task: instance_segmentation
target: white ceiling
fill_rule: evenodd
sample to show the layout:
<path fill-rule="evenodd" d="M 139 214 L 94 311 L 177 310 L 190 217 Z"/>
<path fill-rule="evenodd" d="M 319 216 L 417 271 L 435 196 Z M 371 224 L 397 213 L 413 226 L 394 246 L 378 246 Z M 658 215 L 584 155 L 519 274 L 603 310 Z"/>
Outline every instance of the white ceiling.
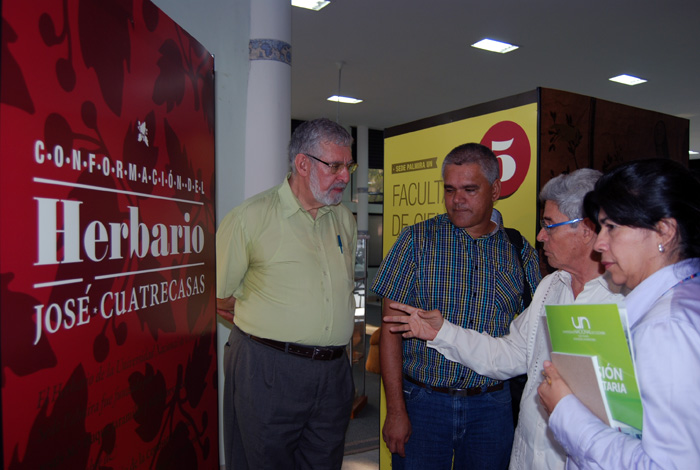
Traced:
<path fill-rule="evenodd" d="M 364 125 L 374 129 L 382 129 L 542 87 L 559 89 L 690 119 L 690 149 L 700 152 L 700 0 L 687 0 L 332 0 L 331 4 L 318 12 L 292 7 L 292 118 L 307 119 L 324 116 L 349 126 Z M 488 53 L 469 46 L 484 37 L 506 41 L 521 47 L 507 54 Z M 352 105 L 331 103 L 325 99 L 338 92 L 338 65 L 344 61 L 340 83 L 340 94 L 363 99 L 363 103 Z M 645 78 L 649 82 L 632 87 L 611 82 L 607 79 L 623 73 Z"/>

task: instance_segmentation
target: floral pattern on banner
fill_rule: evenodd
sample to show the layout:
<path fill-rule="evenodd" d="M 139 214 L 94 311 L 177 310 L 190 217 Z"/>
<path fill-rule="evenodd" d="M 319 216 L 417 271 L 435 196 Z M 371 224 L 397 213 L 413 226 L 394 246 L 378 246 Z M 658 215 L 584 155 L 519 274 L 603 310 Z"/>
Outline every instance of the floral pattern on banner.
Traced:
<path fill-rule="evenodd" d="M 213 58 L 204 47 L 148 0 L 3 0 L 0 82 L 0 211 L 2 218 L 0 249 L 3 468 L 11 469 L 162 469 L 218 469 L 217 381 L 215 326 L 214 86 Z"/>

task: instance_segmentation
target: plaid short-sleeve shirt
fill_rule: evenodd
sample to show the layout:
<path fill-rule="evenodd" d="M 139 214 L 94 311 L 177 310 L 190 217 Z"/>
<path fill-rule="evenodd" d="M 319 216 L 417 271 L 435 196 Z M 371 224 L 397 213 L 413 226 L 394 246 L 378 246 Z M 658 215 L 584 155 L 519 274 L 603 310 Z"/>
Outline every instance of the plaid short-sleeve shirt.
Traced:
<path fill-rule="evenodd" d="M 523 279 L 523 272 L 517 258 L 520 254 L 510 242 L 502 226 L 490 234 L 474 239 L 464 230 L 453 225 L 445 213 L 404 229 L 379 268 L 372 290 L 382 297 L 428 310 L 437 309 L 452 323 L 494 336 L 507 334 L 511 320 L 523 310 L 522 294 L 525 281 L 533 293 L 541 278 L 537 253 L 525 240 L 521 258 L 527 279 Z M 448 360 L 433 349 L 427 348 L 425 341 L 416 339 L 403 340 L 403 372 L 419 381 L 433 386 L 463 388 L 496 384 L 500 382 L 481 375 L 464 366 Z"/>

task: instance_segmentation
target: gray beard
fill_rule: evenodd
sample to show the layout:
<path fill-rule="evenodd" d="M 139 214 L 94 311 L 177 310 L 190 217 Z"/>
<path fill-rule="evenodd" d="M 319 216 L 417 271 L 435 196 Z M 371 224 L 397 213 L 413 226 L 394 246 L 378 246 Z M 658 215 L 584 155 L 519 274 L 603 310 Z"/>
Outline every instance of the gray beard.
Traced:
<path fill-rule="evenodd" d="M 338 183 L 331 186 L 326 193 L 323 193 L 320 188 L 320 183 L 318 178 L 317 169 L 318 163 L 314 163 L 310 172 L 310 189 L 315 200 L 324 205 L 338 205 L 342 200 L 342 193 L 335 195 L 330 194 L 332 190 L 339 187 L 345 188 L 345 185 Z"/>

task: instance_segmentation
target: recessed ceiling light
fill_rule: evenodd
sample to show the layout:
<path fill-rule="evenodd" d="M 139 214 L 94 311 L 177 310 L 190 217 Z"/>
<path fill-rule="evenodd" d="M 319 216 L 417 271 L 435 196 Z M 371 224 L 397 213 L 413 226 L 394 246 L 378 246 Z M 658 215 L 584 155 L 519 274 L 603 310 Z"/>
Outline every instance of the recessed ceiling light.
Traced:
<path fill-rule="evenodd" d="M 316 0 L 291 0 L 291 5 L 294 6 L 308 9 L 312 10 L 317 11 L 321 9 L 330 3 L 330 1 Z"/>
<path fill-rule="evenodd" d="M 637 77 L 625 74 L 624 74 L 611 78 L 608 80 L 612 81 L 632 86 L 635 85 L 647 82 L 647 80 Z"/>
<path fill-rule="evenodd" d="M 342 96 L 334 95 L 326 99 L 329 101 L 351 104 L 355 104 L 360 103 L 364 100 L 348 97 Z"/>
<path fill-rule="evenodd" d="M 519 46 L 514 45 L 490 39 L 483 39 L 471 45 L 473 47 L 493 52 L 502 53 L 506 53 L 518 49 Z"/>

